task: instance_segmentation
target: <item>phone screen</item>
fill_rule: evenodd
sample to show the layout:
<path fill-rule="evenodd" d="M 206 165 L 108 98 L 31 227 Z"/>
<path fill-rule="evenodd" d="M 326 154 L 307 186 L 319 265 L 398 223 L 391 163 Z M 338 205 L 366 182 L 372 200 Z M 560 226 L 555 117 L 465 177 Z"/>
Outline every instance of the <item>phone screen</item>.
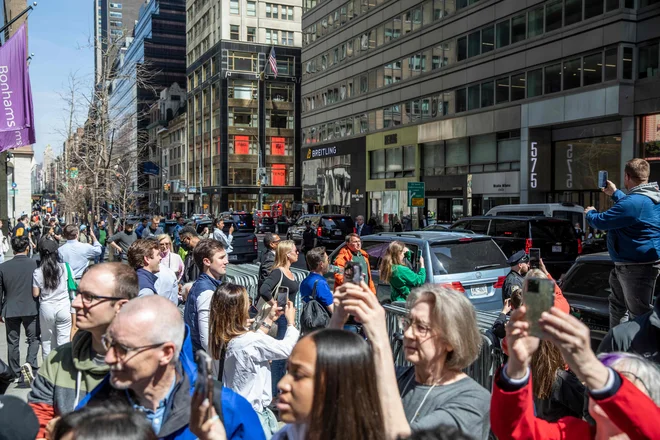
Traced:
<path fill-rule="evenodd" d="M 539 268 L 541 255 L 540 257 L 540 249 L 538 248 L 530 248 L 529 251 L 529 259 L 530 267 L 533 268 Z"/>
<path fill-rule="evenodd" d="M 209 402 L 213 402 L 213 388 L 212 365 L 212 358 L 203 350 L 198 350 L 196 354 L 195 359 L 197 366 L 197 377 L 195 381 L 195 385 L 194 392 L 202 395 L 209 399 Z M 210 405 L 207 415 L 208 420 L 211 416 L 211 407 Z"/>
<path fill-rule="evenodd" d="M 598 184 L 600 188 L 606 188 L 607 186 L 608 175 L 608 171 L 600 170 L 598 176 Z"/>
<path fill-rule="evenodd" d="M 419 261 L 421 259 L 422 255 L 422 249 L 418 249 L 417 254 L 417 261 Z"/>
<path fill-rule="evenodd" d="M 530 333 L 532 336 L 541 337 L 541 331 L 538 322 L 543 312 L 549 310 L 554 304 L 554 283 L 551 279 L 537 278 L 527 278 L 525 282 L 523 290 L 523 300 L 527 310 L 526 317 L 530 325 Z"/>
<path fill-rule="evenodd" d="M 344 272 L 344 280 L 351 283 L 356 284 L 360 284 L 362 280 L 362 269 L 360 265 L 356 263 L 349 262 L 345 265 Z"/>
<path fill-rule="evenodd" d="M 288 299 L 289 291 L 288 287 L 287 287 L 282 286 L 278 288 L 277 295 L 277 304 L 278 308 L 282 308 L 283 309 L 286 307 Z"/>

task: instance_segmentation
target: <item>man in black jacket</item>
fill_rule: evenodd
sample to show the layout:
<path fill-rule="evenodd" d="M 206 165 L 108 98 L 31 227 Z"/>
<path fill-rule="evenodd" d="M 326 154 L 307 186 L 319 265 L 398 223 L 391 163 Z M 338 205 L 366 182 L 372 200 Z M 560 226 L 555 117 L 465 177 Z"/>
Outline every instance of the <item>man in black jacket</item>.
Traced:
<path fill-rule="evenodd" d="M 199 269 L 195 263 L 193 257 L 193 251 L 201 239 L 193 226 L 186 226 L 181 230 L 179 234 L 182 246 L 186 249 L 187 253 L 184 263 L 184 273 L 181 282 L 185 284 L 190 283 L 194 283 L 200 275 Z"/>
<path fill-rule="evenodd" d="M 23 371 L 21 379 L 29 385 L 33 378 L 34 371 L 38 368 L 37 357 L 39 346 L 37 325 L 38 317 L 38 299 L 32 296 L 32 280 L 33 272 L 37 267 L 36 260 L 27 257 L 30 244 L 28 235 L 13 237 L 11 241 L 14 257 L 10 260 L 0 265 L 0 295 L 2 307 L 1 318 L 5 323 L 8 349 L 8 363 L 11 371 L 15 377 L 19 377 Z M 19 345 L 21 324 L 24 328 L 27 338 L 28 350 L 26 362 L 21 368 Z"/>
<path fill-rule="evenodd" d="M 611 328 L 601 343 L 598 349 L 598 353 L 609 352 L 630 352 L 638 354 L 655 363 L 660 365 L 660 302 L 656 299 L 654 307 L 651 311 L 634 319 Z"/>
<path fill-rule="evenodd" d="M 265 248 L 259 259 L 260 269 L 259 267 L 258 288 L 260 289 L 263 282 L 268 276 L 272 269 L 275 259 L 275 251 L 281 240 L 278 234 L 270 233 L 266 233 L 263 241 Z"/>

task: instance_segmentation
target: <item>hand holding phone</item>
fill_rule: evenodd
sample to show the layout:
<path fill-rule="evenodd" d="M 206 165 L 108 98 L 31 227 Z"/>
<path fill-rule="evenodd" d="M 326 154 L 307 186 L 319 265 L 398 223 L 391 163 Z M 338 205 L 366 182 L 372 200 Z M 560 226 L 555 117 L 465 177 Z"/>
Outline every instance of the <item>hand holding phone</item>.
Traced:
<path fill-rule="evenodd" d="M 539 268 L 540 268 L 540 258 L 541 260 L 540 252 L 540 248 L 530 248 L 529 251 L 529 260 L 530 268 L 534 269 Z"/>
<path fill-rule="evenodd" d="M 278 289 L 277 294 L 277 307 L 283 311 L 285 310 L 288 300 L 289 295 L 289 291 L 288 287 L 282 286 L 281 285 Z"/>
<path fill-rule="evenodd" d="M 523 287 L 523 300 L 527 310 L 526 315 L 526 319 L 529 323 L 530 327 L 529 334 L 540 338 L 542 334 L 539 322 L 542 313 L 549 311 L 554 304 L 554 281 L 546 278 L 526 278 Z"/>
<path fill-rule="evenodd" d="M 362 280 L 362 267 L 356 263 L 350 262 L 345 265 L 344 272 L 344 280 L 350 283 L 359 285 Z"/>
<path fill-rule="evenodd" d="M 607 187 L 608 175 L 608 171 L 602 170 L 598 172 L 598 186 L 603 189 Z"/>

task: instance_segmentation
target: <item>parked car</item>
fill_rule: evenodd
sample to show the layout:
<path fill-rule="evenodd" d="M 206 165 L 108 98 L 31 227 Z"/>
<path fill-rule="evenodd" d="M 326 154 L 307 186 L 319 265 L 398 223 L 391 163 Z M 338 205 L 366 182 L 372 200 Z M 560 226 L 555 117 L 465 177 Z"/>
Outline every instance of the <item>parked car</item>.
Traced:
<path fill-rule="evenodd" d="M 593 341 L 600 342 L 609 330 L 609 297 L 611 290 L 609 283 L 609 276 L 614 264 L 607 252 L 602 252 L 579 257 L 574 264 L 559 283 L 564 295 L 569 303 L 574 314 L 590 328 Z M 660 283 L 656 283 L 655 298 L 660 292 Z"/>
<path fill-rule="evenodd" d="M 502 306 L 502 287 L 506 276 L 510 269 L 506 263 L 506 257 L 493 240 L 488 236 L 455 232 L 417 231 L 413 232 L 383 233 L 362 237 L 362 248 L 368 253 L 371 273 L 379 300 L 383 302 L 389 301 L 391 293 L 389 285 L 379 280 L 379 268 L 381 260 L 392 241 L 402 241 L 416 255 L 420 248 L 425 262 L 427 276 L 426 283 L 443 284 L 456 290 L 467 297 L 477 309 L 487 311 L 500 311 Z M 333 263 L 338 252 L 346 244 L 342 245 L 329 256 Z M 414 271 L 418 269 L 414 262 Z"/>
<path fill-rule="evenodd" d="M 490 235 L 500 247 L 507 258 L 520 250 L 528 252 L 530 248 L 540 248 L 541 256 L 548 270 L 555 279 L 559 279 L 562 274 L 566 273 L 581 252 L 581 241 L 576 238 L 571 223 L 567 220 L 544 217 L 504 216 L 478 216 L 463 218 L 452 225 L 450 230 L 465 229 L 470 230 L 477 234 Z"/>
<path fill-rule="evenodd" d="M 489 210 L 485 215 L 490 216 L 542 216 L 569 220 L 573 226 L 576 223 L 580 223 L 584 231 L 588 231 L 588 225 L 585 220 L 583 207 L 572 203 L 542 203 L 538 204 L 521 204 L 499 205 Z"/>
<path fill-rule="evenodd" d="M 274 218 L 270 217 L 263 217 L 259 223 L 258 228 L 258 232 L 260 233 L 264 233 L 268 232 L 275 233 L 276 231 L 276 223 Z"/>
<path fill-rule="evenodd" d="M 238 264 L 241 263 L 251 263 L 258 258 L 258 243 L 257 238 L 252 229 L 248 229 L 244 220 L 236 224 L 233 218 L 224 218 L 225 225 L 223 230 L 227 235 L 232 224 L 235 229 L 233 233 L 233 238 L 232 245 L 233 249 L 229 256 L 229 262 Z M 213 228 L 210 220 L 203 220 L 198 222 L 197 227 L 197 232 L 201 233 L 205 227 L 208 227 L 212 238 Z"/>
<path fill-rule="evenodd" d="M 345 242 L 346 235 L 355 232 L 355 226 L 352 217 L 346 215 L 332 214 L 315 214 L 301 216 L 288 230 L 286 238 L 295 242 L 297 246 L 302 245 L 302 237 L 306 227 L 305 222 L 309 220 L 316 231 L 317 237 L 317 246 L 323 246 L 332 251 Z"/>

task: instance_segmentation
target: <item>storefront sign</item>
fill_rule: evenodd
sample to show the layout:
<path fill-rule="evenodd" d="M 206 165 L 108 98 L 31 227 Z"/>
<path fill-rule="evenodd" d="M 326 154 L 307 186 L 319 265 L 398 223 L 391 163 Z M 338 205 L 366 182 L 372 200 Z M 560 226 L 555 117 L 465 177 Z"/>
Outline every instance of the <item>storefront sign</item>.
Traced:
<path fill-rule="evenodd" d="M 272 173 L 271 186 L 286 186 L 286 164 L 272 164 Z"/>
<path fill-rule="evenodd" d="M 529 171 L 527 185 L 529 191 L 538 192 L 543 192 L 550 191 L 551 183 L 552 170 L 549 165 L 551 162 L 551 144 L 550 139 L 551 133 L 549 129 L 531 129 L 529 130 L 528 169 Z"/>
<path fill-rule="evenodd" d="M 384 145 L 398 144 L 398 137 L 396 133 L 395 134 L 385 135 L 384 138 Z"/>
<path fill-rule="evenodd" d="M 364 193 L 361 193 L 359 189 L 352 193 L 351 196 L 351 201 L 354 202 L 362 201 L 364 198 Z"/>
<path fill-rule="evenodd" d="M 237 135 L 234 138 L 234 150 L 235 154 L 249 154 L 249 136 L 245 136 Z"/>
<path fill-rule="evenodd" d="M 510 172 L 489 173 L 479 174 L 473 174 L 471 182 L 472 194 L 477 195 L 519 194 L 519 187 L 520 175 L 519 171 L 512 171 Z"/>
<path fill-rule="evenodd" d="M 425 203 L 425 186 L 424 182 L 408 182 L 408 207 L 424 207 Z"/>
<path fill-rule="evenodd" d="M 337 146 L 330 146 L 332 147 L 310 148 L 309 147 L 306 157 L 308 159 L 318 158 L 330 156 L 333 156 L 337 154 Z"/>
<path fill-rule="evenodd" d="M 286 146 L 284 137 L 272 137 L 271 140 L 271 154 L 274 155 L 285 155 L 285 150 Z"/>

